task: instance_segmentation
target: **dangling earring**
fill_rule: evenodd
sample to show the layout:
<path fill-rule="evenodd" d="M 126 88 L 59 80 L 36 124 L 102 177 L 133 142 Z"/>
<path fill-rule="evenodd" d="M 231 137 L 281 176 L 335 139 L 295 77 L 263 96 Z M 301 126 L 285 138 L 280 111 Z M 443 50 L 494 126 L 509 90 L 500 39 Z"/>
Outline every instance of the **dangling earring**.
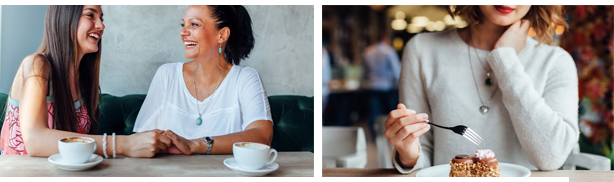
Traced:
<path fill-rule="evenodd" d="M 218 50 L 219 54 L 223 54 L 222 53 L 221 42 Z"/>

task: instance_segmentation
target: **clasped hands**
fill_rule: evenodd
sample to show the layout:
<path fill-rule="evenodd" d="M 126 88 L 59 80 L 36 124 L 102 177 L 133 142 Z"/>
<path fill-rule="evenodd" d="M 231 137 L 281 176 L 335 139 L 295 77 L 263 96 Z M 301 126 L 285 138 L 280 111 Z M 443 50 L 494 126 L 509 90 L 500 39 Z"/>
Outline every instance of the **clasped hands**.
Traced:
<path fill-rule="evenodd" d="M 137 133 L 130 135 L 126 141 L 126 147 L 124 153 L 125 156 L 134 157 L 153 157 L 157 153 L 183 154 L 187 155 L 191 155 L 194 151 L 199 142 L 195 140 L 189 140 L 176 134 L 170 130 L 163 131 L 165 130 L 153 129 L 155 130 L 151 130 Z"/>

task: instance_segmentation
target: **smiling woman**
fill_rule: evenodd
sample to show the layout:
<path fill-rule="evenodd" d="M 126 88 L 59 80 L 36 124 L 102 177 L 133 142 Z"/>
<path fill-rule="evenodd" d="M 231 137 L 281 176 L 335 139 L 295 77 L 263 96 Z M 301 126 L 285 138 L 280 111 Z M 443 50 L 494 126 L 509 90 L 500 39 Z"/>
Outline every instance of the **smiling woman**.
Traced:
<path fill-rule="evenodd" d="M 267 96 L 258 72 L 253 68 L 238 66 L 242 59 L 247 58 L 254 46 L 255 41 L 253 36 L 251 18 L 244 6 L 189 6 L 186 11 L 181 23 L 182 27 L 180 37 L 184 44 L 184 54 L 186 58 L 194 60 L 186 63 L 170 63 L 162 65 L 156 72 L 146 98 L 138 115 L 134 128 L 135 132 L 156 129 L 166 130 L 164 135 L 172 139 L 172 145 L 167 152 L 174 154 L 184 154 L 189 155 L 193 153 L 212 154 L 232 154 L 232 144 L 236 142 L 255 142 L 270 145 L 273 133 L 273 125 Z"/>
<path fill-rule="evenodd" d="M 98 106 L 99 90 L 100 49 L 101 41 L 105 27 L 103 23 L 103 13 L 101 7 L 97 5 L 78 5 L 76 6 L 49 6 L 45 19 L 43 40 L 37 53 L 27 56 L 21 63 L 12 83 L 5 112 L 5 117 L 0 138 L 0 147 L 3 155 L 25 155 L 45 157 L 58 153 L 57 141 L 62 138 L 73 136 L 86 136 L 99 141 L 103 141 L 103 136 L 89 135 L 97 132 L 100 113 Z M 102 142 L 99 142 L 95 154 L 102 155 L 108 153 L 113 153 L 134 157 L 152 157 L 159 148 L 165 149 L 170 140 L 166 137 L 160 137 L 160 132 L 151 131 L 128 136 L 118 136 L 116 142 L 112 142 L 113 149 L 104 147 Z"/>

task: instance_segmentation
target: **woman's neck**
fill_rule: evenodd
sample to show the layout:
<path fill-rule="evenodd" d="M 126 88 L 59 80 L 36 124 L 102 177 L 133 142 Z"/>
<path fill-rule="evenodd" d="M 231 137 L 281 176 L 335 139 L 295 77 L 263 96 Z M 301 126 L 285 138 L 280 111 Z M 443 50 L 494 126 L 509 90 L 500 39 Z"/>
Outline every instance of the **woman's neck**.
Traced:
<path fill-rule="evenodd" d="M 193 60 L 196 62 L 196 66 L 200 66 L 199 70 L 200 70 L 197 76 L 198 77 L 205 78 L 205 80 L 214 81 L 218 82 L 217 81 L 216 79 L 220 79 L 220 75 L 225 75 L 227 70 L 231 65 L 227 65 L 229 64 L 223 56 L 214 56 L 210 58 L 197 58 Z"/>
<path fill-rule="evenodd" d="M 79 51 L 79 54 L 77 58 L 76 63 L 75 62 L 77 69 L 80 65 L 80 61 L 81 63 L 83 56 L 84 58 L 85 53 L 82 52 L 84 51 Z"/>
<path fill-rule="evenodd" d="M 484 20 L 478 27 L 474 27 L 470 26 L 467 30 L 471 32 L 465 33 L 469 35 L 463 39 L 470 45 L 478 49 L 492 51 L 495 45 L 504 32 L 506 31 L 508 27 L 500 26 L 486 20 Z"/>

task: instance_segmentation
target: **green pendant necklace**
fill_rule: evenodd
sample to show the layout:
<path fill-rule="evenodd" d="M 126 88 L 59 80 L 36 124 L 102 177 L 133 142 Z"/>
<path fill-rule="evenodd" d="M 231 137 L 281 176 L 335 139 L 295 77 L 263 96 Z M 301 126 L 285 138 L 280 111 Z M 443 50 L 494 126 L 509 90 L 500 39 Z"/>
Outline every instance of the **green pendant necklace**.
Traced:
<path fill-rule="evenodd" d="M 198 63 L 196 70 L 193 77 L 194 87 L 194 88 L 196 95 L 196 99 L 197 111 L 199 115 L 199 116 L 196 121 L 197 126 L 202 124 L 202 116 L 199 107 L 198 92 L 195 81 L 196 75 L 200 67 L 200 62 L 197 61 Z M 220 80 L 219 80 L 215 90 L 213 92 L 210 97 L 213 97 L 215 93 L 215 92 L 219 87 L 223 78 L 224 78 L 224 72 L 225 74 L 227 67 L 227 63 L 226 66 L 223 71 L 221 77 L 220 75 Z M 206 112 L 206 109 L 213 100 L 213 98 L 205 105 L 204 109 Z"/>
<path fill-rule="evenodd" d="M 482 104 L 479 109 L 480 113 L 484 114 L 488 113 L 489 109 L 490 109 L 487 105 L 497 92 L 499 88 L 497 87 L 490 97 L 487 101 L 483 101 L 480 93 L 474 71 L 473 72 L 473 67 L 471 59 L 470 50 L 471 45 L 467 44 L 468 46 L 468 61 L 469 59 L 472 74 L 478 95 L 479 98 Z M 490 78 L 490 72 L 487 71 L 487 78 L 485 82 L 487 86 L 491 86 L 492 85 L 492 81 Z M 479 60 L 481 65 L 482 64 L 479 55 L 477 55 L 477 49 L 476 51 L 474 46 L 474 50 L 478 58 L 478 62 Z M 472 44 L 472 40 L 471 31 L 469 28 L 469 38 Z M 482 67 L 486 70 L 483 66 L 483 64 Z"/>

